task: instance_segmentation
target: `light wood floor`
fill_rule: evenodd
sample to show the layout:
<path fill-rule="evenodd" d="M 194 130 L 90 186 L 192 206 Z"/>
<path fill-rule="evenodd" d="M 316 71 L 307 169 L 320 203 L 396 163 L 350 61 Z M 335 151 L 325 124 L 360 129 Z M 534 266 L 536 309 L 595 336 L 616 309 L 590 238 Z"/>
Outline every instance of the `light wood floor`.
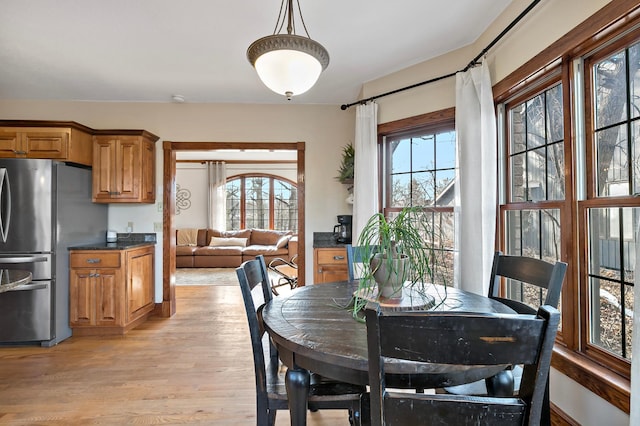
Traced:
<path fill-rule="evenodd" d="M 152 318 L 123 337 L 96 338 L 90 337 L 73 337 L 52 348 L 28 347 L 0 347 L 0 425 L 124 425 L 128 424 L 163 425 L 255 425 L 255 394 L 253 366 L 247 325 L 239 288 L 235 286 L 178 286 L 177 291 L 177 314 L 169 319 Z M 310 426 L 348 425 L 347 411 L 325 411 L 308 414 Z M 279 411 L 277 425 L 289 425 L 288 411 Z"/>

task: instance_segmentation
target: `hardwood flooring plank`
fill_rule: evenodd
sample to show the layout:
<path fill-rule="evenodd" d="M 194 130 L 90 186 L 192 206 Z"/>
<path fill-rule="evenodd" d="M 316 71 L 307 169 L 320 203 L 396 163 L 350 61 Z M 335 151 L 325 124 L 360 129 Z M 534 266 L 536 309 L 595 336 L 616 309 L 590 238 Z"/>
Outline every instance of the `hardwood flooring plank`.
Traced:
<path fill-rule="evenodd" d="M 98 425 L 201 425 L 244 426 L 255 425 L 255 390 L 251 346 L 240 291 L 237 286 L 177 286 L 177 313 L 171 318 L 152 318 L 123 336 L 72 337 L 51 348 L 31 347 L 0 347 L 0 425 L 49 425 L 53 426 Z M 309 413 L 309 426 L 333 426 L 348 425 L 348 416 L 345 410 Z M 290 423 L 287 411 L 279 411 L 276 425 L 284 426 Z"/>

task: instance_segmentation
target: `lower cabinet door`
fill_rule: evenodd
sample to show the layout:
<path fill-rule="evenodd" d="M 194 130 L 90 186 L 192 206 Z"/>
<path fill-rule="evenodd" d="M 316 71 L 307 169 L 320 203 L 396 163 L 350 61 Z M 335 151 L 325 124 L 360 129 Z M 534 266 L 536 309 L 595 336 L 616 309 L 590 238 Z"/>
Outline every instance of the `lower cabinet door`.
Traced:
<path fill-rule="evenodd" d="M 93 275 L 94 271 L 86 269 L 72 269 L 70 276 L 70 326 L 93 325 L 95 311 L 94 306 Z"/>
<path fill-rule="evenodd" d="M 112 325 L 120 325 L 122 316 L 121 311 L 121 297 L 118 283 L 117 270 L 112 270 L 107 269 L 96 271 L 95 284 L 96 301 L 95 305 L 96 311 L 96 320 L 95 324 L 99 326 Z"/>

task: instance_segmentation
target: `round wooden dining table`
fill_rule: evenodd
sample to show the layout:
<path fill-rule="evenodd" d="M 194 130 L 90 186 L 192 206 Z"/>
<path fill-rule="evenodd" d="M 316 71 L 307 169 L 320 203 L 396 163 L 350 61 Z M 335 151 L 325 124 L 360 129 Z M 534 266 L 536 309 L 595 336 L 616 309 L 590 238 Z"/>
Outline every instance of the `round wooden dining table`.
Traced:
<path fill-rule="evenodd" d="M 263 308 L 262 315 L 266 330 L 277 348 L 282 362 L 288 367 L 286 381 L 292 425 L 306 425 L 307 397 L 309 390 L 309 370 L 327 378 L 362 385 L 368 384 L 368 366 L 366 324 L 354 319 L 351 311 L 347 309 L 358 283 L 345 281 L 300 287 L 287 294 L 276 297 Z M 385 361 L 386 383 L 388 387 L 414 389 L 430 389 L 472 382 L 494 375 L 506 367 L 496 366 L 479 368 L 392 360 Z M 450 287 L 430 284 L 424 287 L 425 292 L 433 297 L 436 303 L 427 310 L 455 312 L 512 314 L 513 310 L 507 306 L 490 298 Z M 405 309 L 408 307 L 398 307 L 382 305 L 382 309 Z"/>

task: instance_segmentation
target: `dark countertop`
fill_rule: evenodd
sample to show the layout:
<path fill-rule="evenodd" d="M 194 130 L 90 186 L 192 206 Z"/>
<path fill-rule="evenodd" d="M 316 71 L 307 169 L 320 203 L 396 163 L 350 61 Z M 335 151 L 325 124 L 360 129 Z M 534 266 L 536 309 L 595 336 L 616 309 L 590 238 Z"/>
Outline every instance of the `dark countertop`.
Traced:
<path fill-rule="evenodd" d="M 156 233 L 130 233 L 132 234 L 124 233 L 117 233 L 117 242 L 106 242 L 106 241 L 73 246 L 68 247 L 69 250 L 123 250 L 156 244 Z"/>
<path fill-rule="evenodd" d="M 7 291 L 26 284 L 30 283 L 32 278 L 32 273 L 28 271 L 20 270 L 14 270 L 2 269 L 0 272 L 0 293 Z"/>
<path fill-rule="evenodd" d="M 336 235 L 332 232 L 313 232 L 313 248 L 341 248 L 345 246 L 345 244 L 336 242 Z"/>
<path fill-rule="evenodd" d="M 118 241 L 113 243 L 103 242 L 91 244 L 74 246 L 68 247 L 69 250 L 124 250 L 139 247 L 153 245 L 157 244 L 155 242 L 133 241 Z"/>

